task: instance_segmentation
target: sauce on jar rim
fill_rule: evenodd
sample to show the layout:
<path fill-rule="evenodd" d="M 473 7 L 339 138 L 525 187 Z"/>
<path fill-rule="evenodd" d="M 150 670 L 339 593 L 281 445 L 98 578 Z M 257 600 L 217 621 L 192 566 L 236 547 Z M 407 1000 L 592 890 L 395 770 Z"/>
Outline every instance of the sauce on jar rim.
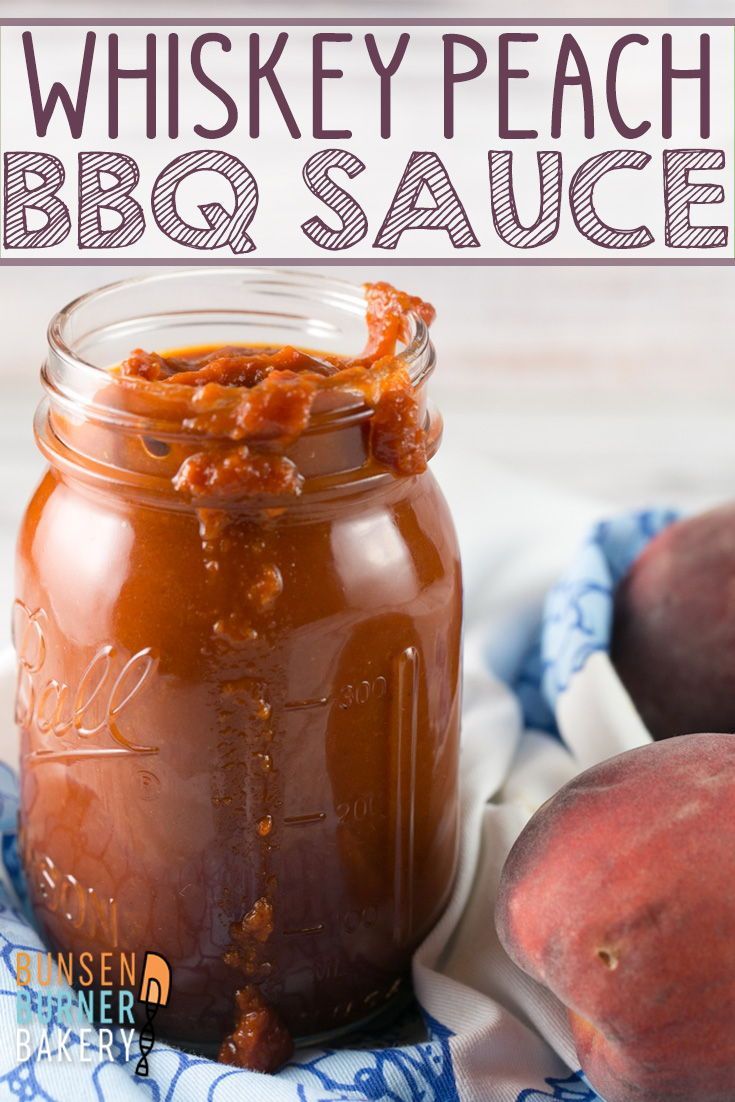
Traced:
<path fill-rule="evenodd" d="M 212 493 L 255 494 L 300 494 L 303 481 L 294 463 L 281 452 L 306 431 L 315 399 L 321 393 L 358 395 L 371 407 L 370 452 L 375 460 L 398 474 L 418 474 L 426 468 L 426 441 L 419 408 L 405 364 L 396 354 L 397 342 L 406 339 L 410 314 L 417 314 L 429 325 L 436 314 L 432 306 L 385 283 L 366 284 L 368 341 L 361 355 L 347 358 L 290 347 L 272 348 L 224 346 L 176 351 L 166 356 L 137 349 L 118 369 L 121 378 L 143 384 L 135 395 L 164 406 L 172 388 L 191 387 L 194 391 L 182 422 L 185 429 L 238 441 L 239 447 L 210 447 L 189 457 L 176 474 L 175 489 L 194 497 Z M 135 401 L 136 412 L 141 411 L 140 401 Z"/>

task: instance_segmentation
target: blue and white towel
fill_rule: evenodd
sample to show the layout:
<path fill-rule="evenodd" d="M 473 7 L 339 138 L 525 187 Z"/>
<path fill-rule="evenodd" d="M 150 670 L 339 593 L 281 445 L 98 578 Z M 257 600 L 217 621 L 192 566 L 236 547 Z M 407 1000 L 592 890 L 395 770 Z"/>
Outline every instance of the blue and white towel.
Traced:
<path fill-rule="evenodd" d="M 551 560 L 536 524 L 534 541 L 486 554 L 477 540 L 464 548 L 467 580 L 467 628 L 462 766 L 463 831 L 459 877 L 449 909 L 414 957 L 414 985 L 421 1012 L 384 1036 L 337 1049 L 298 1051 L 292 1063 L 273 1078 L 237 1070 L 157 1044 L 150 1057 L 150 1078 L 135 1077 L 136 1045 L 126 1062 L 123 1044 L 114 1044 L 113 1058 L 82 1063 L 80 1042 L 73 1029 L 61 1051 L 64 1024 L 34 1022 L 34 1044 L 46 1032 L 59 1059 L 19 1058 L 17 1050 L 15 951 L 42 948 L 21 907 L 15 843 L 17 803 L 12 738 L 4 731 L 0 745 L 0 825 L 5 882 L 0 891 L 0 1101 L 83 1102 L 367 1102 L 596 1102 L 578 1067 L 563 1006 L 512 965 L 497 942 L 493 920 L 495 890 L 506 853 L 533 811 L 580 769 L 650 739 L 607 656 L 614 586 L 647 541 L 674 518 L 673 512 L 653 511 L 597 523 L 543 602 Z M 0 709 L 8 729 L 13 670 L 7 655 L 0 673 Z"/>

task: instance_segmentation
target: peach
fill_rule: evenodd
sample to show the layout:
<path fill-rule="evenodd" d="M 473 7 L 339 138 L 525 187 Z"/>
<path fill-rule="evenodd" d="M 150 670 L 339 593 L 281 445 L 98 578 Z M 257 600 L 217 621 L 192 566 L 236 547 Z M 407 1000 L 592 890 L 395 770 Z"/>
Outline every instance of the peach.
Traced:
<path fill-rule="evenodd" d="M 735 740 L 729 734 L 701 734 L 655 743 L 623 754 L 588 770 L 565 786 L 535 814 L 511 850 L 502 874 L 496 916 L 499 938 L 515 964 L 550 989 L 567 1007 L 580 1063 L 593 1087 L 609 1102 L 734 1102 L 735 1087 Z"/>
<path fill-rule="evenodd" d="M 656 740 L 696 730 L 735 731 L 735 506 L 729 505 L 673 524 L 651 541 L 619 586 L 616 596 L 611 649 L 612 661 L 651 734 Z"/>

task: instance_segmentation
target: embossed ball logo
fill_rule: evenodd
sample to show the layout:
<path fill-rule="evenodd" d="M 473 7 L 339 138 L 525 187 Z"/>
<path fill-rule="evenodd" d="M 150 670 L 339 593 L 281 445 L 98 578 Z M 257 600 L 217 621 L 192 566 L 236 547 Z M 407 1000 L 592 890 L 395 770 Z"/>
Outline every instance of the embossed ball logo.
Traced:
<path fill-rule="evenodd" d="M 87 760 L 109 754 L 111 750 L 151 756 L 159 751 L 155 745 L 141 745 L 126 734 L 126 723 L 140 696 L 154 681 L 159 658 L 148 646 L 131 655 L 110 644 L 99 647 L 90 657 L 80 658 L 81 674 L 71 682 L 60 671 L 51 668 L 48 640 L 49 614 L 42 608 L 31 609 L 18 599 L 13 606 L 12 630 L 17 662 L 15 722 L 33 736 L 27 755 L 28 765 L 54 761 Z"/>

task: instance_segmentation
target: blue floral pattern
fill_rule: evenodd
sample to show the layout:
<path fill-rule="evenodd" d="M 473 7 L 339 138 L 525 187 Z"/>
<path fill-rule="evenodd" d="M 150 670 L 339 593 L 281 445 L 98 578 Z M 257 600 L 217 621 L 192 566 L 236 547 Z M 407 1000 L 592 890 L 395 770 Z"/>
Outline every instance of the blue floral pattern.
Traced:
<path fill-rule="evenodd" d="M 120 1031 L 114 1032 L 110 1059 L 80 1066 L 81 1039 L 78 1027 L 69 1026 L 61 1011 L 60 989 L 27 987 L 34 1028 L 31 1056 L 19 1060 L 16 1051 L 17 1012 L 16 953 L 23 950 L 34 953 L 43 948 L 22 911 L 11 902 L 6 892 L 0 887 L 0 1100 L 23 1102 L 110 1102 L 125 1102 L 129 1099 L 154 1102 L 241 1102 L 245 1080 L 263 1081 L 257 1076 L 158 1043 L 149 1057 L 150 1077 L 141 1080 L 134 1073 L 139 1053 L 135 1040 L 127 1053 Z M 363 1038 L 365 1048 L 308 1050 L 300 1053 L 274 1079 L 281 1085 L 280 1102 L 458 1102 L 449 1043 L 451 1031 L 414 1009 L 401 1028 L 379 1038 Z M 48 1035 L 51 1058 L 36 1059 L 40 1029 Z M 407 1030 L 412 1036 L 421 1031 L 427 1038 L 417 1043 L 398 1043 Z M 61 1051 L 69 1053 L 71 1063 L 60 1061 Z M 255 1093 L 244 1097 L 261 1099 L 260 1085 Z"/>
<path fill-rule="evenodd" d="M 516 1102 L 547 1102 L 547 1100 L 557 1100 L 557 1102 L 604 1102 L 589 1086 L 585 1081 L 580 1071 L 563 1080 L 551 1078 L 544 1081 L 551 1091 L 531 1089 L 524 1090 L 517 1098 Z"/>
<path fill-rule="evenodd" d="M 307 1093 L 306 1073 L 321 1093 L 316 1096 L 320 1102 L 360 1102 L 364 1099 L 373 1102 L 426 1102 L 432 1098 L 440 1102 L 459 1102 L 448 1043 L 450 1032 L 436 1022 L 426 1017 L 430 1038 L 427 1042 L 405 1048 L 388 1048 L 371 1052 L 342 1051 L 318 1053 L 294 1064 L 281 1074 L 285 1077 L 295 1074 L 299 1080 L 299 1102 L 315 1102 L 315 1095 Z"/>
<path fill-rule="evenodd" d="M 616 586 L 649 541 L 678 518 L 678 513 L 669 509 L 654 509 L 620 516 L 596 525 L 546 599 L 539 635 L 532 645 L 513 686 L 522 704 L 527 726 L 556 733 L 554 715 L 559 697 L 565 692 L 574 676 L 582 670 L 591 654 L 609 649 L 613 610 L 613 599 Z"/>
<path fill-rule="evenodd" d="M 15 955 L 18 950 L 36 951 L 44 949 L 23 911 L 23 885 L 16 838 L 18 799 L 16 777 L 6 764 L 0 764 L 0 1101 L 37 1102 L 258 1102 L 272 1097 L 273 1102 L 461 1102 L 453 1070 L 450 1030 L 423 1014 L 423 1039 L 415 1041 L 415 1023 L 409 1022 L 410 1038 L 402 1029 L 341 1048 L 302 1051 L 272 1080 L 158 1044 L 149 1056 L 150 1074 L 145 1080 L 134 1075 L 139 1050 L 134 1040 L 128 1055 L 120 1031 L 113 1036 L 111 1059 L 81 1067 L 81 1034 L 61 1019 L 59 1003 L 41 997 L 38 989 L 29 988 L 31 1009 L 36 1016 L 33 1044 L 38 1045 L 43 1009 L 53 1051 L 70 1051 L 73 1062 L 37 1061 L 35 1047 L 30 1056 L 19 1059 L 16 1050 L 17 1025 Z M 558 699 L 592 654 L 608 648 L 615 586 L 648 541 L 678 517 L 670 510 L 650 510 L 599 523 L 547 598 L 540 632 L 514 684 L 529 727 L 556 732 L 554 714 Z M 563 1079 L 547 1078 L 543 1087 L 527 1087 L 516 1096 L 516 1102 L 601 1102 L 578 1071 Z"/>

